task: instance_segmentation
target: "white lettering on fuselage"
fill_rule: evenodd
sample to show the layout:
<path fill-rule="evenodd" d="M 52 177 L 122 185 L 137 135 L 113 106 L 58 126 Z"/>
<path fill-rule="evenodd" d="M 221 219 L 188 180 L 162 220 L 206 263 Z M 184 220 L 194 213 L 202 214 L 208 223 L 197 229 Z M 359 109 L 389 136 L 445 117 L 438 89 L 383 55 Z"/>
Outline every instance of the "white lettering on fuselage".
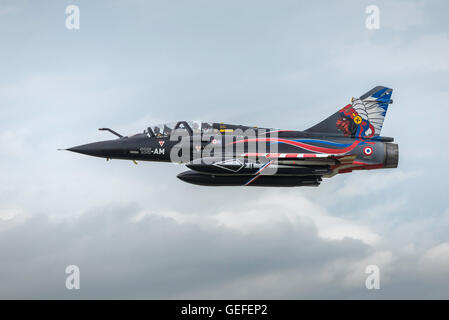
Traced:
<path fill-rule="evenodd" d="M 150 155 L 152 154 L 157 155 L 165 155 L 165 148 L 155 148 L 145 147 L 141 147 L 139 150 L 141 154 L 145 154 Z"/>
<path fill-rule="evenodd" d="M 164 155 L 165 153 L 165 149 L 163 148 L 155 148 L 153 154 L 155 154 Z"/>

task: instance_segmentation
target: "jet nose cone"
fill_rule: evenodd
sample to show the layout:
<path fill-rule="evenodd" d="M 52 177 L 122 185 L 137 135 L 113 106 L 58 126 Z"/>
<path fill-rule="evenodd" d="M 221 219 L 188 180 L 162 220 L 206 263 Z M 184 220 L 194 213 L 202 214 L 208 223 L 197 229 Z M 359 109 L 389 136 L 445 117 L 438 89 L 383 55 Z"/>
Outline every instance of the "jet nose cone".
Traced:
<path fill-rule="evenodd" d="M 91 143 L 83 145 L 77 146 L 68 149 L 66 150 L 87 155 L 105 158 L 117 159 L 121 159 L 126 157 L 129 146 L 122 141 L 122 139 L 118 139 L 114 140 L 110 140 Z"/>
<path fill-rule="evenodd" d="M 101 157 L 104 155 L 105 146 L 105 142 L 98 142 L 94 143 L 91 143 L 83 145 L 76 146 L 68 149 L 66 150 L 70 151 L 87 155 Z"/>

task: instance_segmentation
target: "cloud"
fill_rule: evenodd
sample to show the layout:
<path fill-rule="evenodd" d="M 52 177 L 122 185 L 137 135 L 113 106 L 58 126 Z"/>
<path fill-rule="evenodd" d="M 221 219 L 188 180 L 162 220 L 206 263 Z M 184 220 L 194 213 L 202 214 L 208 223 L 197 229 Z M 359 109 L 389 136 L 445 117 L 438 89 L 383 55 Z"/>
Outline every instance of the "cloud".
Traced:
<path fill-rule="evenodd" d="M 445 72 L 449 71 L 449 62 L 447 58 L 449 51 L 449 33 L 441 32 L 441 33 L 425 34 L 409 40 L 402 38 L 395 38 L 390 41 L 363 40 L 341 47 L 334 51 L 333 61 L 338 69 L 343 75 L 356 74 L 368 74 L 372 77 L 386 77 L 401 74 L 413 74 L 417 72 L 429 73 L 436 72 Z"/>
<path fill-rule="evenodd" d="M 434 279 L 439 279 L 443 277 L 448 281 L 449 279 L 448 271 L 449 269 L 449 242 L 444 242 L 433 247 L 427 250 L 421 258 L 420 261 L 420 266 L 425 273 L 429 276 Z"/>
<path fill-rule="evenodd" d="M 309 225 L 296 224 L 292 225 L 285 221 L 277 223 L 271 228 L 259 228 L 250 233 L 244 233 L 212 222 L 205 229 L 192 223 L 179 223 L 172 219 L 154 215 L 145 216 L 137 221 L 132 218 L 140 211 L 134 206 L 100 208 L 77 217 L 56 222 L 43 215 L 36 215 L 0 233 L 0 242 L 14 244 L 0 248 L 0 265 L 2 270 L 0 295 L 4 298 L 110 297 L 130 298 L 135 297 L 157 298 L 192 297 L 205 288 L 210 288 L 223 297 L 234 297 L 236 293 L 222 288 L 233 282 L 259 281 L 291 269 L 302 273 L 321 268 L 336 259 L 354 260 L 363 255 L 367 247 L 360 241 L 347 239 L 330 241 L 319 238 L 314 228 Z M 64 271 L 67 264 L 75 264 L 80 266 L 82 277 L 82 290 L 73 294 L 64 288 Z M 261 296 L 248 288 L 246 297 Z M 281 287 L 275 287 L 281 295 L 286 294 Z M 0 224 L 8 224 L 9 220 Z"/>
<path fill-rule="evenodd" d="M 252 205 L 252 210 L 249 211 L 252 217 L 252 221 L 255 221 L 255 227 L 257 227 L 257 223 L 268 225 L 278 219 L 287 219 L 291 223 L 308 223 L 315 226 L 320 237 L 333 240 L 338 239 L 351 238 L 360 240 L 370 244 L 379 241 L 379 236 L 364 226 L 355 223 L 346 219 L 329 215 L 326 209 L 311 201 L 305 197 L 291 194 L 285 195 L 279 192 L 263 197 L 258 203 Z M 237 227 L 245 227 L 245 221 L 243 224 L 237 223 L 238 219 L 235 215 L 229 214 L 220 220 Z M 271 212 L 279 212 L 275 216 Z"/>
<path fill-rule="evenodd" d="M 372 195 L 382 191 L 389 187 L 399 184 L 417 175 L 417 173 L 403 171 L 398 169 L 394 171 L 388 170 L 383 172 L 379 171 L 375 174 L 371 174 L 364 172 L 354 174 L 346 179 L 343 187 L 339 187 L 336 191 L 336 196 L 341 197 L 354 198 L 363 195 Z M 359 177 L 363 174 L 363 178 Z"/>
<path fill-rule="evenodd" d="M 378 266 L 380 270 L 385 271 L 390 269 L 392 265 L 393 261 L 393 255 L 391 251 L 377 251 L 372 254 L 350 265 L 350 271 L 346 272 L 346 276 L 342 280 L 342 285 L 346 287 L 355 287 L 359 286 L 365 282 L 367 276 L 366 271 L 367 266 L 374 265 Z M 388 281 L 389 279 L 384 277 L 385 275 L 383 273 L 382 278 L 383 281 Z"/>
<path fill-rule="evenodd" d="M 1 288 L 0 297 L 6 298 L 204 298 L 207 291 L 207 298 L 313 298 L 370 297 L 364 285 L 366 277 L 365 269 L 367 265 L 379 265 L 381 272 L 381 286 L 386 288 L 385 297 L 401 297 L 402 287 L 417 281 L 424 282 L 428 276 L 442 282 L 416 292 L 415 298 L 424 295 L 439 298 L 447 297 L 439 289 L 432 294 L 434 289 L 447 285 L 446 269 L 449 255 L 447 242 L 417 250 L 410 244 L 404 248 L 385 243 L 365 241 L 370 232 L 361 227 L 362 235 L 357 234 L 358 226 L 353 222 L 328 217 L 326 211 L 300 196 L 275 197 L 249 202 L 247 206 L 216 212 L 213 207 L 201 222 L 199 216 L 182 210 L 168 213 L 158 210 L 153 213 L 134 204 L 100 207 L 87 211 L 80 215 L 54 220 L 43 214 L 32 214 L 21 220 L 19 215 L 8 220 L 0 220 L 0 242 L 10 244 L 0 247 Z M 81 268 L 81 291 L 65 290 L 65 267 L 71 263 Z M 314 209 L 308 214 L 303 213 L 307 209 Z M 330 227 L 335 223 L 335 231 Z"/>
<path fill-rule="evenodd" d="M 3 220 L 10 220 L 16 217 L 21 216 L 24 214 L 21 208 L 17 207 L 7 206 L 9 207 L 5 207 L 1 208 L 0 206 L 0 219 Z"/>
<path fill-rule="evenodd" d="M 429 20 L 428 12 L 423 1 L 388 1 L 383 3 L 379 6 L 380 10 L 381 28 L 386 28 L 398 31 L 404 31 L 415 26 L 421 26 Z"/>
<path fill-rule="evenodd" d="M 324 206 L 320 206 L 304 196 L 272 190 L 263 195 L 241 203 L 237 206 L 230 204 L 211 210 L 206 214 L 193 213 L 178 207 L 181 211 L 155 210 L 143 210 L 136 216 L 136 221 L 140 221 L 143 217 L 151 215 L 159 215 L 172 218 L 181 223 L 194 223 L 207 228 L 211 224 L 220 226 L 246 234 L 264 231 L 271 232 L 281 225 L 287 224 L 291 228 L 300 228 L 304 226 L 308 226 L 316 231 L 319 237 L 326 240 L 341 240 L 347 238 L 358 240 L 368 244 L 373 244 L 380 241 L 380 236 L 365 226 L 341 217 L 335 217 L 329 214 Z M 201 205 L 206 205 L 211 202 L 206 201 Z M 209 208 L 214 206 L 209 204 Z"/>

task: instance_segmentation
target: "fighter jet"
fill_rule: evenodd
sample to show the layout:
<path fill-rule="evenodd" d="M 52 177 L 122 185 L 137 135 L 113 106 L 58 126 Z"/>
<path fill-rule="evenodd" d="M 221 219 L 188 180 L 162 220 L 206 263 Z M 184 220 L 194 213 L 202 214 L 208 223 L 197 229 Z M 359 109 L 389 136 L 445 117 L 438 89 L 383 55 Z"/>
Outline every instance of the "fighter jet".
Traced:
<path fill-rule="evenodd" d="M 324 178 L 328 178 L 355 170 L 367 170 L 397 167 L 399 158 L 398 145 L 393 143 L 394 139 L 380 135 L 388 107 L 391 103 L 392 89 L 380 85 L 357 98 L 352 98 L 351 102 L 321 122 L 303 131 L 253 127 L 212 122 L 190 121 L 180 121 L 147 127 L 143 132 L 130 136 L 123 136 L 108 128 L 99 128 L 117 135 L 116 139 L 80 145 L 66 150 L 87 155 L 109 159 L 119 159 L 137 161 L 173 162 L 183 164 L 189 169 L 177 176 L 180 180 L 193 184 L 207 186 L 268 186 L 273 187 L 318 186 Z"/>

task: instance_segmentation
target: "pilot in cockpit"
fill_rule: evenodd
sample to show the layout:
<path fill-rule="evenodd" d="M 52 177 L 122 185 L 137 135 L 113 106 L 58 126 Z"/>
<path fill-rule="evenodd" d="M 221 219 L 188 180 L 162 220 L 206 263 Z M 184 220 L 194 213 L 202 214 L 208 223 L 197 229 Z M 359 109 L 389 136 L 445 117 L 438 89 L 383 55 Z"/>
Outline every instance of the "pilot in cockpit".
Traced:
<path fill-rule="evenodd" d="M 162 136 L 161 135 L 160 128 L 157 126 L 155 126 L 153 131 L 155 136 L 158 137 Z"/>
<path fill-rule="evenodd" d="M 196 134 L 200 134 L 201 132 L 199 124 L 197 122 L 193 122 L 193 133 Z"/>

